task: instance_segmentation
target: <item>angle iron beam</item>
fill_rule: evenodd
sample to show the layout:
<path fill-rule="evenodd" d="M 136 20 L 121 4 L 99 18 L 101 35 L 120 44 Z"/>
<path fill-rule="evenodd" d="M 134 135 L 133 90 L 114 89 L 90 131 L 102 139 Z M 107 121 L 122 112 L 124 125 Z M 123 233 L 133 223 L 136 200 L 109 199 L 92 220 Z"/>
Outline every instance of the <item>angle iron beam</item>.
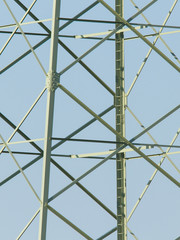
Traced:
<path fill-rule="evenodd" d="M 63 20 L 67 21 L 68 20 L 72 20 L 73 22 L 76 21 L 90 22 L 97 23 L 104 23 L 115 24 L 119 24 L 123 22 L 119 21 L 111 21 L 101 20 L 87 19 L 83 19 L 67 18 L 59 18 L 59 20 Z M 137 23 L 132 22 L 131 25 L 141 26 L 152 27 L 162 27 L 162 25 L 154 24 Z M 178 28 L 179 30 L 180 26 L 176 26 L 168 25 L 164 27 L 167 28 Z"/>
<path fill-rule="evenodd" d="M 39 208 L 34 215 L 28 223 L 21 232 L 16 239 L 17 240 L 19 240 L 28 228 L 37 216 L 39 214 L 40 210 Z"/>
<path fill-rule="evenodd" d="M 146 154 L 146 156 L 151 157 L 163 156 L 167 157 L 167 155 L 169 155 L 180 154 L 180 151 L 175 151 L 177 152 L 171 152 L 167 153 L 165 152 L 154 154 Z M 13 154 L 24 155 L 34 155 L 38 156 L 42 155 L 41 153 L 33 152 L 17 151 L 12 151 Z M 52 157 L 62 157 L 73 158 L 71 157 L 76 155 L 64 154 L 51 154 Z M 89 159 L 104 159 L 104 157 L 90 156 L 83 156 L 83 157 L 78 155 L 78 158 Z M 132 157 L 128 157 L 124 158 L 127 160 L 138 159 L 144 158 L 141 156 L 134 156 Z M 9 152 L 8 151 L 4 151 L 1 153 L 9 154 Z M 115 160 L 115 158 L 110 158 L 111 160 Z M 122 149 L 121 153 L 123 151 Z"/>
<path fill-rule="evenodd" d="M 89 236 L 85 233 L 85 232 L 80 229 L 74 224 L 71 222 L 61 214 L 58 212 L 53 208 L 49 205 L 46 207 L 54 214 L 59 218 L 62 220 L 72 228 L 80 234 L 86 239 L 90 240 L 94 240 Z"/>
<path fill-rule="evenodd" d="M 80 64 L 103 86 L 114 96 L 115 94 L 113 90 L 106 84 L 105 84 L 103 80 L 94 73 L 83 61 L 79 61 Z M 96 1 L 95 2 L 82 11 L 73 18 L 76 19 L 81 16 L 95 6 L 100 2 Z M 71 51 L 62 41 L 58 40 L 59 44 L 72 56 L 76 59 L 78 59 L 78 56 Z M 50 29 L 45 26 L 41 21 L 40 23 L 38 23 L 46 32 L 50 34 L 51 33 Z M 61 26 L 59 29 L 60 32 L 62 30 L 74 21 L 69 20 L 71 21 L 69 21 Z M 39 20 L 33 13 L 29 11 L 29 15 L 35 20 L 37 21 Z M 26 12 L 27 10 L 27 8 L 21 3 L 17 0 L 15 0 Z"/>
<path fill-rule="evenodd" d="M 73 17 L 73 19 L 77 19 L 78 18 L 87 12 L 98 4 L 100 3 L 97 1 L 96 1 L 90 5 L 82 11 Z M 59 27 L 59 31 L 63 30 L 65 28 L 73 22 L 70 18 L 69 21 L 66 23 Z M 14 0 L 20 7 L 26 11 L 27 11 L 27 7 L 18 0 Z M 52 32 L 48 29 L 50 28 L 45 27 L 47 26 L 41 23 L 37 23 L 47 32 L 49 33 Z M 40 21 L 39 20 L 30 10 L 28 14 L 36 21 Z"/>
<path fill-rule="evenodd" d="M 33 52 L 30 50 L 29 50 L 27 51 L 19 57 L 17 58 L 9 64 L 4 67 L 4 68 L 0 70 L 0 74 L 1 74 L 8 70 L 9 69 L 21 60 L 31 53 Z M 42 40 L 38 43 L 32 47 L 33 49 L 34 50 L 41 46 L 43 44 L 50 39 L 50 36 L 48 36 Z"/>
<path fill-rule="evenodd" d="M 0 114 L 0 118 L 1 118 L 7 123 L 9 123 L 7 124 L 13 128 L 13 129 L 17 129 L 17 131 L 22 137 L 28 141 L 29 140 L 31 140 L 27 135 L 18 128 L 16 128 L 18 127 L 14 124 L 6 117 L 1 113 Z M 40 152 L 42 153 L 43 152 L 41 148 L 36 144 L 32 142 L 30 144 L 36 149 Z"/>
<path fill-rule="evenodd" d="M 13 173 L 9 176 L 0 182 L 0 186 L 4 185 L 6 183 L 12 179 L 16 176 L 22 172 L 19 170 L 17 170 L 17 171 Z M 31 166 L 41 159 L 43 156 L 44 155 L 41 155 L 37 157 L 33 160 L 27 164 L 25 165 L 21 168 L 23 171 Z"/>
<path fill-rule="evenodd" d="M 77 19 L 81 16 L 86 13 L 93 8 L 98 4 L 100 3 L 97 1 L 96 1 L 94 2 L 79 13 L 73 17 L 73 19 Z M 72 19 L 69 19 L 69 21 L 59 28 L 59 32 L 60 31 L 66 27 L 73 22 Z"/>
<path fill-rule="evenodd" d="M 100 237 L 95 240 L 103 240 L 104 239 L 113 233 L 117 230 L 117 227 L 114 227 L 114 228 L 110 230 L 104 234 Z"/>
<path fill-rule="evenodd" d="M 2 53 L 5 49 L 11 40 L 18 29 L 18 28 L 17 24 L 16 26 L 12 33 L 11 34 L 11 35 L 6 42 L 0 51 L 0 56 Z M 28 9 L 20 21 L 19 24 L 21 24 L 24 20 L 28 14 L 28 13 L 32 8 L 37 1 L 38 0 L 34 0 L 33 2 Z"/>
<path fill-rule="evenodd" d="M 130 109 L 127 105 L 127 108 L 128 110 L 135 119 L 143 129 L 146 129 L 142 123 L 140 121 Z M 165 152 L 165 154 L 168 160 L 176 170 L 176 172 L 177 170 L 179 174 L 180 172 L 179 168 L 174 164 L 174 163 L 168 155 L 167 156 Z M 149 132 L 147 130 L 147 133 L 148 135 L 155 144 L 158 145 L 157 142 Z M 158 147 L 163 154 L 164 152 L 164 151 L 161 146 L 158 146 Z"/>
<path fill-rule="evenodd" d="M 115 100 L 116 118 L 115 122 L 116 126 L 116 132 L 120 134 L 116 135 L 116 141 L 119 142 L 123 139 L 119 135 L 126 137 L 125 136 L 125 104 L 126 106 L 125 96 L 124 61 L 124 33 L 116 32 L 115 37 L 115 85 L 116 91 Z M 121 153 L 116 153 L 116 182 L 117 214 L 117 240 L 127 240 L 127 223 L 126 190 L 126 167 L 125 152 Z M 124 17 L 124 0 L 115 0 L 115 9 L 118 14 Z M 122 145 L 117 143 L 115 148 L 118 148 Z M 116 24 L 116 29 L 119 25 L 121 24 Z M 118 20 L 116 17 L 116 21 Z"/>
<path fill-rule="evenodd" d="M 123 18 L 115 11 L 106 3 L 102 0 L 97 0 L 107 9 L 115 16 L 121 21 L 124 22 L 122 23 L 128 27 L 148 45 L 157 53 L 167 62 L 175 69 L 179 72 L 180 72 L 180 67 L 179 67 L 173 62 L 162 52 L 156 47 L 148 40 L 138 31 L 127 21 Z"/>
<path fill-rule="evenodd" d="M 94 139 L 86 139 L 74 138 L 70 139 L 66 138 L 52 137 L 52 140 L 62 140 L 71 141 L 84 142 L 99 143 L 118 144 L 116 143 L 120 144 L 124 144 L 123 143 L 122 141 L 117 142 L 117 141 L 100 140 Z M 146 146 L 147 148 L 150 147 L 167 147 L 180 148 L 180 145 L 175 145 L 171 146 L 166 144 L 160 144 L 144 143 L 138 143 L 134 142 L 133 144 L 135 145 L 142 146 Z M 1 117 L 1 112 L 0 115 Z"/>
<path fill-rule="evenodd" d="M 81 184 L 78 182 L 75 184 L 90 197 L 100 206 L 115 219 L 117 219 L 117 217 L 115 213 L 113 212 L 105 205 L 97 198 L 90 192 Z M 76 179 L 71 175 L 63 168 L 55 161 L 52 158 L 51 161 L 53 164 L 55 166 L 62 172 L 70 179 L 73 181 Z"/>
<path fill-rule="evenodd" d="M 143 69 L 153 49 L 151 47 L 148 51 L 148 52 L 145 57 L 136 75 L 134 78 L 132 83 L 127 92 L 126 96 L 130 96 L 129 95 L 133 88 Z M 170 14 L 172 12 L 173 8 L 172 7 L 170 12 L 168 12 L 168 14 L 165 19 L 162 26 L 158 32 L 158 35 L 157 35 L 152 44 L 155 45 L 160 37 L 160 39 L 162 39 L 160 35 L 162 32 Z M 153 28 L 155 31 L 157 34 L 157 31 Z M 172 51 L 169 52 L 172 54 Z M 174 56 L 176 56 L 175 53 Z"/>
<path fill-rule="evenodd" d="M 164 35 L 179 33 L 180 31 L 180 30 L 175 31 L 165 32 L 158 34 L 159 33 L 150 34 L 142 35 L 145 37 L 151 37 L 159 35 L 161 36 Z M 28 32 L 23 32 L 27 35 L 36 36 L 49 36 L 49 34 L 48 33 L 44 33 Z M 80 38 L 83 40 L 101 40 L 104 38 L 100 37 L 88 37 L 84 38 Z M 65 35 L 59 34 L 58 36 L 61 38 L 73 38 L 74 40 L 75 36 L 76 35 Z M 132 37 L 124 38 L 125 42 L 127 40 L 132 40 L 140 38 L 137 35 L 136 37 Z M 5 34 L 11 34 L 11 31 L 1 31 L 0 29 L 0 33 Z M 109 38 L 111 39 L 107 39 L 106 41 L 115 41 L 115 38 Z M 21 32 L 16 32 L 15 34 L 19 35 L 23 34 Z"/>
<path fill-rule="evenodd" d="M 116 214 L 115 214 L 106 206 L 97 198 L 81 184 L 79 183 L 77 183 L 77 186 L 93 199 L 94 201 L 106 211 L 114 218 L 116 219 L 117 218 Z M 54 166 L 55 166 L 70 179 L 73 181 L 76 179 L 71 175 L 54 160 L 51 157 L 51 161 Z M 3 115 L 0 112 L 0 117 L 2 117 L 11 127 L 15 129 L 17 127 L 14 124 Z M 36 149 L 41 153 L 35 153 L 37 154 L 41 154 L 42 156 L 43 151 L 36 143 L 32 142 L 29 143 Z M 9 176 L 8 180 L 7 179 L 1 182 L 0 181 L 0 186 L 7 182 L 7 181 L 11 179 L 17 175 L 18 174 Z M 22 132 L 22 131 L 18 129 L 18 133 L 22 136 L 27 140 L 30 138 Z M 21 168 L 24 170 L 27 168 Z M 53 155 L 52 153 L 51 156 Z M 38 159 L 39 161 L 39 158 Z"/>
<path fill-rule="evenodd" d="M 23 166 L 22 169 L 24 170 L 28 168 L 35 163 L 41 159 L 43 155 L 43 151 L 39 146 L 34 143 L 29 143 L 32 145 L 41 153 L 41 155 L 37 157 L 29 163 Z M 74 136 L 89 126 L 97 120 L 96 118 L 92 118 L 92 119 L 73 132 L 66 137 L 66 138 L 70 138 Z M 2 181 L 0 182 L 0 186 L 4 185 L 7 182 L 16 176 L 21 172 L 18 170 Z M 101 117 L 103 116 L 114 108 L 113 104 L 112 106 L 111 106 L 99 114 L 98 116 Z M 52 151 L 61 145 L 65 142 L 67 141 L 65 140 L 61 140 L 61 141 L 54 145 L 51 149 Z M 24 135 L 22 135 L 22 131 L 18 129 L 19 134 L 25 138 L 26 139 Z M 14 128 L 14 129 L 17 128 L 14 124 L 10 124 L 10 126 Z M 27 139 L 29 139 L 28 137 Z M 9 122 L 8 123 L 9 125 Z"/>
<path fill-rule="evenodd" d="M 44 72 L 45 76 L 47 75 L 47 74 L 40 60 L 34 50 L 28 39 L 24 33 L 24 32 L 18 22 L 12 11 L 7 3 L 7 2 L 8 1 L 4 0 L 3 1 L 6 6 L 8 10 L 15 22 L 22 34 L 28 46 L 32 52 L 35 58 L 43 72 Z"/>
<path fill-rule="evenodd" d="M 34 108 L 35 106 L 38 102 L 44 93 L 46 89 L 47 88 L 44 88 L 36 99 L 27 112 L 20 122 L 17 126 L 16 128 L 8 139 L 7 142 L 8 143 L 10 142 L 13 137 L 16 133 L 17 131 L 29 115 Z M 1 151 L 0 149 L 0 155 L 1 153 L 4 149 L 6 147 L 2 147 Z"/>
<path fill-rule="evenodd" d="M 81 60 L 91 52 L 101 45 L 104 42 L 117 32 L 119 30 L 123 28 L 123 27 L 127 24 L 123 23 L 118 27 L 114 29 L 114 30 L 101 40 L 88 50 L 77 59 L 62 70 L 59 73 L 59 75 L 61 75 L 71 68 L 73 66 L 78 62 Z M 154 0 L 148 4 L 137 13 L 130 17 L 127 21 L 128 22 L 132 21 L 135 18 L 148 8 L 154 3 L 158 0 Z"/>
<path fill-rule="evenodd" d="M 30 182 L 23 170 L 20 166 L 18 162 L 11 151 L 4 139 L 0 134 L 0 138 L 4 144 L 8 151 L 10 155 L 14 161 L 19 170 L 22 174 L 25 180 L 31 189 L 34 194 L 40 203 L 41 201 L 38 195 Z"/>
<path fill-rule="evenodd" d="M 149 187 L 156 175 L 158 171 L 156 168 L 149 180 L 147 184 L 141 194 L 134 206 L 129 215 L 127 219 L 127 221 L 129 221 L 134 212 L 138 206 L 140 202 L 145 194 Z M 176 140 L 179 134 L 180 130 L 180 129 L 179 129 L 172 140 L 170 144 L 170 146 L 172 146 Z M 166 157 L 166 155 L 162 157 L 158 165 L 161 166 L 163 163 Z M 170 151 L 171 147 L 168 147 L 165 153 L 166 154 Z"/>
<path fill-rule="evenodd" d="M 58 20 L 60 12 L 60 0 L 53 0 L 53 9 L 51 39 L 50 55 L 49 64 L 49 70 L 48 75 L 46 79 L 47 94 L 46 117 L 45 131 L 44 142 L 44 146 L 43 167 L 42 174 L 41 197 L 41 203 L 39 225 L 39 235 L 38 239 L 41 240 L 45 240 L 46 238 L 47 215 L 47 207 L 49 188 L 50 170 L 51 148 L 51 141 L 53 125 L 54 104 L 56 87 L 55 86 L 59 80 L 56 72 L 57 64 L 58 42 L 58 38 L 59 20 Z"/>
<path fill-rule="evenodd" d="M 115 153 L 110 154 L 109 157 L 105 158 L 105 163 L 110 157 L 115 156 L 113 155 L 119 152 L 119 151 L 128 145 L 136 152 L 141 156 L 143 156 L 144 159 L 157 169 L 170 180 L 174 183 L 179 187 L 180 187 L 180 183 L 170 175 L 164 170 L 161 168 L 148 157 L 136 147 L 131 143 L 136 139 L 137 139 L 137 136 L 141 136 L 142 134 L 142 132 L 135 137 L 131 140 L 129 141 L 124 137 L 120 134 L 112 127 L 106 122 L 101 118 L 94 112 L 76 97 L 71 93 L 63 86 L 60 84 L 58 84 L 60 89 L 62 90 L 70 97 L 76 102 L 83 108 L 92 115 L 107 128 L 113 133 L 117 136 L 119 136 L 124 143 L 124 145 L 113 152 Z M 91 170 L 87 171 L 84 175 L 88 174 L 92 171 L 97 168 L 98 164 Z M 100 165 L 104 163 L 104 161 L 102 161 Z M 178 105 L 178 108 L 180 108 L 180 105 Z M 151 125 L 152 126 L 154 126 L 155 123 Z M 170 112 L 172 113 L 174 109 L 171 111 Z M 79 178 L 81 179 L 83 175 Z M 177 110 L 177 106 L 175 109 Z M 169 113 L 165 115 L 169 115 Z M 165 118 L 161 118 L 161 120 L 163 119 Z M 159 121 L 160 120 L 156 121 L 159 122 Z M 149 130 L 148 128 L 147 132 Z M 64 190 L 66 188 L 65 186 Z"/>
<path fill-rule="evenodd" d="M 54 150 L 65 142 L 67 141 L 65 140 L 71 138 L 76 135 L 87 127 L 94 123 L 94 122 L 98 120 L 95 117 L 93 118 L 89 121 L 76 130 L 72 132 L 72 133 L 67 136 L 66 137 L 64 140 L 62 140 L 54 145 L 52 146 L 52 150 Z M 98 115 L 100 117 L 104 116 L 107 113 L 113 109 L 114 109 L 114 106 L 113 105 L 109 107 Z"/>
<path fill-rule="evenodd" d="M 80 64 L 96 79 L 104 88 L 114 96 L 115 96 L 115 93 L 114 92 L 102 79 L 93 71 L 81 60 L 80 59 L 79 64 Z M 60 40 L 58 41 L 61 46 L 72 56 L 74 57 L 72 58 L 78 59 L 78 56 L 73 52 Z"/>
<path fill-rule="evenodd" d="M 180 62 L 176 55 L 175 54 L 165 41 L 161 36 L 160 34 L 164 28 L 163 26 L 159 31 L 159 37 L 162 42 L 167 49 L 168 49 L 170 53 L 180 65 Z M 172 12 L 175 7 L 176 4 L 178 0 L 174 0 L 176 1 L 174 2 L 172 7 L 168 13 L 168 15 L 163 24 L 164 25 L 165 25 Z M 143 18 L 144 18 L 147 23 L 151 25 L 151 24 L 144 14 L 143 13 L 141 14 Z M 131 0 L 132 3 L 137 10 L 139 10 L 139 7 L 135 4 L 133 0 Z M 151 27 L 152 30 L 156 33 L 158 33 L 154 27 Z"/>

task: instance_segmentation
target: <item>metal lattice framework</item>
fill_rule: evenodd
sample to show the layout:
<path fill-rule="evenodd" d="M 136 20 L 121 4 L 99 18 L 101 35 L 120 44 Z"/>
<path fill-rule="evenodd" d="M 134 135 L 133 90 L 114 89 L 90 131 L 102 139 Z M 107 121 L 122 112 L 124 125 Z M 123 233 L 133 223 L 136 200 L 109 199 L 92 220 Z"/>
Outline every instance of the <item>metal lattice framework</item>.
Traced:
<path fill-rule="evenodd" d="M 171 1 L 155 0 L 148 2 L 132 0 L 98 1 L 62 0 L 44 1 L 40 0 L 14 1 L 2 0 L 0 6 L 1 21 L 0 25 L 1 89 L 0 137 L 1 195 L 1 239 L 37 239 L 41 240 L 50 239 L 116 239 L 120 240 L 133 239 L 174 239 L 178 237 L 179 196 L 180 150 L 179 127 L 180 113 L 179 94 L 180 84 L 179 79 L 180 65 L 179 54 L 180 26 L 177 26 L 179 17 L 179 0 Z"/>

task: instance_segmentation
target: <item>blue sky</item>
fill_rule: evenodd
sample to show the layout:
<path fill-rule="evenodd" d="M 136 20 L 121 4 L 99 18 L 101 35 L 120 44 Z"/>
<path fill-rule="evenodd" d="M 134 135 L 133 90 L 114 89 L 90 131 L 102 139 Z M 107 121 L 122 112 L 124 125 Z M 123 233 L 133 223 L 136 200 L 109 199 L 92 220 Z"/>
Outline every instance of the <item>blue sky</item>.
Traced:
<path fill-rule="evenodd" d="M 126 120 L 126 138 L 129 140 L 138 134 L 143 130 L 142 126 L 148 127 L 179 104 L 179 93 L 180 85 L 179 72 L 157 54 L 153 50 L 127 99 Z M 0 56 L 0 79 L 1 83 L 0 94 L 0 112 L 17 126 L 24 117 L 45 86 L 46 77 L 32 53 L 6 70 L 6 66 L 30 49 L 22 35 L 15 34 L 10 42 Z M 139 240 L 173 240 L 180 236 L 180 225 L 179 188 L 162 174 L 158 172 L 127 225 Z M 18 169 L 10 154 L 2 153 L 0 157 L 1 207 L 0 226 L 1 238 L 5 240 L 15 240 L 39 208 L 40 205 L 21 173 L 3 185 L 4 180 Z M 116 226 L 116 221 L 81 190 L 76 186 L 74 186 L 50 203 L 51 206 L 89 235 L 92 239 L 96 239 Z M 113 105 L 114 98 L 104 87 L 78 63 L 60 77 L 60 83 L 98 114 Z M 61 90 L 57 88 L 55 99 L 53 137 L 64 138 L 94 117 L 90 115 Z M 110 160 L 79 182 L 116 214 L 116 166 L 114 160 Z M 106 41 L 82 60 L 91 69 L 115 92 L 115 46 L 114 41 Z M 127 216 L 130 213 L 155 169 L 142 158 L 127 159 Z M 60 32 L 60 40 L 78 56 L 80 56 L 99 41 L 97 40 L 66 38 L 61 35 L 71 36 L 103 32 L 114 29 L 113 24 L 74 22 Z M 128 31 L 125 35 L 125 92 L 127 93 L 139 69 L 149 50 L 149 46 L 140 39 L 127 40 L 136 35 Z M 30 139 L 40 139 L 44 138 L 46 104 L 46 91 L 40 99 L 20 128 Z M 150 131 L 151 136 L 160 144 L 169 145 L 179 129 L 180 113 L 179 109 Z M 109 151 L 115 148 L 115 144 L 76 142 L 69 141 L 52 151 L 52 154 L 68 155 Z M 80 240 L 84 238 L 56 216 L 49 211 L 48 217 L 47 240 L 53 239 Z M 97 164 L 100 160 L 96 159 L 61 157 L 54 156 L 53 159 L 75 178 L 79 176 Z M 172 32 L 161 36 L 166 44 L 159 39 L 156 45 L 165 55 L 179 67 L 180 63 L 173 57 L 168 48 L 180 59 L 180 33 L 171 33 L 179 28 L 164 28 L 163 33 Z M 162 25 L 175 0 L 164 1 L 159 0 L 143 13 L 151 24 Z M 97 121 L 73 137 L 76 138 L 115 141 L 115 135 Z M 60 17 L 71 18 L 94 2 L 89 0 L 83 1 L 62 0 Z M 71 182 L 61 171 L 51 164 L 49 198 Z M 24 171 L 36 192 L 40 197 L 41 191 L 42 158 Z M 81 17 L 83 19 L 90 19 L 114 21 L 114 16 L 100 4 L 99 4 Z M 31 11 L 41 20 L 51 18 L 53 1 L 46 1 L 38 0 Z M 162 168 L 179 181 L 179 154 L 170 154 L 169 159 L 165 158 Z M 48 72 L 49 63 L 50 41 L 48 40 L 35 51 L 46 72 Z M 2 0 L 0 6 L 0 31 L 12 31 L 14 27 L 1 28 L 2 26 L 15 23 Z M 57 71 L 59 72 L 75 60 L 59 44 Z M 21 239 L 28 240 L 38 238 L 38 215 L 24 234 Z M 11 151 L 18 151 L 38 153 L 36 149 L 28 143 L 8 145 Z M 14 130 L 0 117 L 0 133 L 6 142 Z M 178 1 L 166 25 L 171 26 L 179 26 L 179 15 L 180 5 Z M 16 2 L 8 0 L 8 4 L 19 22 L 25 12 Z M 13 154 L 21 167 L 35 159 L 35 155 Z M 47 33 L 37 24 L 22 25 L 23 32 Z M 130 0 L 124 2 L 125 20 L 137 12 Z M 115 129 L 115 113 L 114 109 L 102 117 L 107 122 Z M 47 36 L 26 35 L 32 47 L 43 40 Z M 145 133 L 135 143 L 154 144 L 153 140 Z M 158 147 L 142 150 L 146 155 L 162 153 Z M 0 49 L 5 44 L 10 34 L 0 32 Z M 137 30 L 144 35 L 155 33 L 149 28 Z M 16 133 L 11 142 L 24 141 L 23 137 Z M 138 16 L 132 23 L 147 23 L 142 16 Z M 144 1 L 136 0 L 135 3 L 142 9 L 145 5 Z M 154 162 L 158 164 L 163 156 L 151 157 Z M 136 153 L 131 152 L 126 154 L 126 158 L 137 157 Z M 105 239 L 116 240 L 116 232 Z M 39 147 L 43 149 L 43 140 L 35 142 Z M 180 138 L 176 138 L 174 145 L 180 146 Z M 23 3 L 29 7 L 33 1 L 28 0 Z M 46 27 L 51 28 L 51 21 L 44 22 Z M 27 16 L 24 22 L 34 21 L 31 17 Z M 110 6 L 114 8 L 114 1 L 106 1 Z M 128 240 L 135 239 L 128 232 Z M 170 152 L 179 151 L 179 148 L 172 148 Z M 151 43 L 155 36 L 147 38 Z M 166 151 L 168 147 L 162 147 L 162 151 Z M 60 21 L 61 27 L 66 21 Z M 52 145 L 58 142 L 53 140 Z M 159 27 L 154 28 L 159 31 Z M 137 118 L 141 123 L 137 123 Z"/>

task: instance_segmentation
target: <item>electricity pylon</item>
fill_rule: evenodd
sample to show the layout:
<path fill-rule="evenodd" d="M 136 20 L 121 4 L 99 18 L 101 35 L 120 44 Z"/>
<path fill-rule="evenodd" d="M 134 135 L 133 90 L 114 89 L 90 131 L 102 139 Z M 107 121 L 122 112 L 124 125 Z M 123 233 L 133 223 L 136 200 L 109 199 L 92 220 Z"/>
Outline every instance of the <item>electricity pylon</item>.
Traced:
<path fill-rule="evenodd" d="M 169 240 L 169 233 L 174 238 L 179 234 L 170 231 L 178 231 L 176 215 L 169 217 L 167 232 L 163 220 L 172 212 L 172 208 L 178 210 L 176 199 L 179 193 L 179 152 L 180 144 L 179 137 L 179 81 L 180 63 L 178 55 L 180 49 L 178 45 L 180 28 L 176 23 L 178 0 L 168 2 L 153 0 L 148 3 L 140 2 L 141 8 L 132 0 L 127 3 L 123 0 L 107 1 L 102 0 L 92 1 L 53 0 L 46 3 L 41 0 L 24 2 L 19 0 L 10 1 L 2 0 L 0 11 L 2 22 L 0 27 L 1 45 L 1 87 L 1 123 L 0 127 L 1 151 L 1 170 L 2 208 L 1 213 L 2 239 L 109 239 L 125 240 L 130 239 L 154 239 L 162 234 L 156 228 L 156 219 L 161 219 L 163 231 Z M 154 199 L 164 202 L 160 206 L 152 203 Z M 168 189 L 169 196 L 165 200 L 163 194 Z M 140 121 L 135 112 L 139 114 L 146 124 Z M 144 197 L 149 196 L 146 206 Z M 165 16 L 162 23 L 156 22 Z M 131 71 L 135 76 L 132 82 Z M 163 217 L 161 206 L 165 209 Z M 52 9 L 52 17 L 48 18 Z M 149 61 L 150 68 L 146 70 Z M 153 185 L 155 181 L 158 188 Z M 173 224 L 170 218 L 174 218 Z M 150 230 L 145 226 L 151 226 Z"/>

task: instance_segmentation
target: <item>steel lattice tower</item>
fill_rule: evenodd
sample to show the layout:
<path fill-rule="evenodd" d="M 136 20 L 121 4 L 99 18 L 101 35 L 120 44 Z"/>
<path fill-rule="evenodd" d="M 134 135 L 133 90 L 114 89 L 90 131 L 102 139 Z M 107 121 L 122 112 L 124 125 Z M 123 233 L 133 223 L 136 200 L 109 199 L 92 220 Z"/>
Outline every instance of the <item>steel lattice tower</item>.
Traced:
<path fill-rule="evenodd" d="M 180 85 L 179 78 L 180 66 L 179 53 L 180 28 L 177 21 L 179 14 L 179 0 L 166 1 L 156 0 L 148 2 L 132 0 L 98 1 L 63 0 L 41 1 L 43 0 L 13 1 L 3 0 L 0 4 L 1 22 L 0 26 L 1 90 L 0 134 L 1 196 L 1 239 L 9 240 L 16 239 L 37 239 L 41 240 L 60 239 L 70 240 L 91 239 L 115 239 L 119 240 L 142 239 L 174 239 L 178 237 L 179 195 L 180 152 L 179 125 L 180 114 L 179 93 Z"/>

